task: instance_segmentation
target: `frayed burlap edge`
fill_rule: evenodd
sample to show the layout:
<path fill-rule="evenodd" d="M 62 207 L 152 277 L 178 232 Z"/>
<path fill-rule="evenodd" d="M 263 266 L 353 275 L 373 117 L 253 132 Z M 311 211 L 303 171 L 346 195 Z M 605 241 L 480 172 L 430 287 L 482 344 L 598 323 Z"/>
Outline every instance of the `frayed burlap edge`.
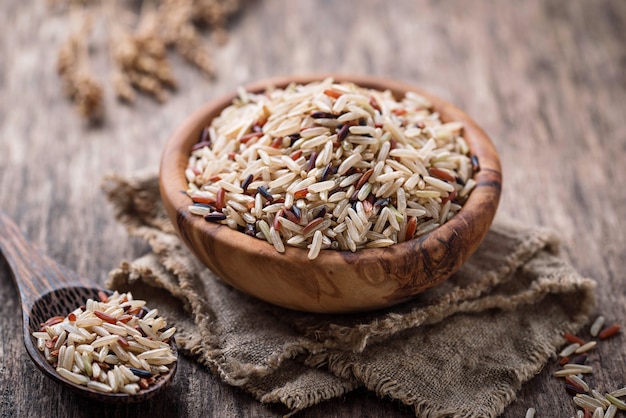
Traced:
<path fill-rule="evenodd" d="M 366 388 L 374 392 L 381 398 L 399 399 L 403 403 L 414 408 L 416 416 L 437 418 L 450 417 L 470 417 L 499 416 L 516 397 L 516 393 L 522 385 L 541 371 L 549 359 L 556 355 L 556 348 L 564 344 L 563 333 L 576 334 L 588 321 L 588 317 L 595 305 L 594 289 L 596 284 L 591 280 L 579 277 L 566 267 L 548 276 L 541 277 L 528 291 L 516 298 L 510 306 L 500 297 L 491 298 L 483 307 L 487 309 L 495 308 L 511 311 L 525 304 L 541 303 L 545 296 L 551 294 L 575 295 L 579 301 L 577 314 L 570 318 L 568 322 L 559 324 L 553 328 L 551 337 L 543 343 L 536 343 L 532 348 L 530 365 L 520 367 L 517 371 L 517 382 L 513 384 L 502 384 L 492 391 L 490 401 L 485 404 L 482 409 L 469 408 L 444 408 L 417 397 L 408 387 L 400 385 L 392 379 L 379 375 L 368 364 L 360 364 L 352 358 L 339 353 L 322 353 L 310 357 L 305 364 L 311 366 L 328 368 L 333 374 L 346 378 L 354 378 L 363 383 Z M 466 315 L 476 309 L 468 309 L 459 311 Z"/>
<path fill-rule="evenodd" d="M 562 342 L 561 332 L 575 332 L 584 324 L 593 306 L 593 282 L 587 279 L 565 280 L 541 280 L 524 292 L 512 298 L 505 295 L 482 296 L 540 251 L 555 252 L 559 243 L 550 231 L 539 230 L 503 262 L 501 267 L 485 275 L 469 287 L 453 289 L 435 304 L 423 309 L 414 309 L 401 315 L 391 312 L 357 326 L 331 325 L 315 330 L 315 335 L 320 341 L 303 338 L 284 346 L 282 352 L 266 360 L 264 365 L 246 364 L 224 360 L 211 326 L 215 315 L 198 296 L 202 291 L 191 277 L 204 269 L 181 245 L 163 211 L 158 209 L 159 203 L 153 200 L 158 194 L 158 184 L 154 176 L 147 175 L 129 179 L 117 176 L 106 177 L 104 187 L 110 200 L 116 202 L 115 215 L 127 228 L 130 234 L 145 239 L 155 252 L 147 257 L 131 263 L 122 263 L 118 269 L 112 272 L 108 283 L 109 287 L 119 287 L 141 278 L 147 285 L 160 287 L 182 300 L 195 319 L 195 331 L 184 331 L 182 336 L 183 348 L 216 373 L 227 383 L 243 387 L 262 402 L 280 402 L 293 410 L 299 410 L 350 391 L 361 383 L 381 396 L 390 396 L 414 407 L 419 416 L 461 416 L 413 398 L 409 392 L 389 381 L 379 380 L 367 371 L 367 366 L 354 367 L 335 361 L 331 367 L 330 352 L 340 349 L 363 352 L 368 345 L 377 343 L 409 329 L 438 322 L 456 313 L 478 312 L 491 308 L 513 309 L 523 304 L 534 303 L 544 294 L 566 292 L 569 285 L 584 293 L 585 305 L 580 307 L 581 314 L 563 327 L 548 344 L 536 347 L 536 367 L 520 370 L 520 385 L 537 373 Z M 286 394 L 281 387 L 264 394 L 249 384 L 251 378 L 269 376 L 289 360 L 306 353 L 310 354 L 305 363 L 310 366 L 330 368 L 331 372 L 346 379 L 318 393 Z M 497 414 L 513 399 L 519 387 L 506 386 L 494 393 L 496 406 L 491 412 Z M 170 279 L 162 280 L 168 274 Z"/>

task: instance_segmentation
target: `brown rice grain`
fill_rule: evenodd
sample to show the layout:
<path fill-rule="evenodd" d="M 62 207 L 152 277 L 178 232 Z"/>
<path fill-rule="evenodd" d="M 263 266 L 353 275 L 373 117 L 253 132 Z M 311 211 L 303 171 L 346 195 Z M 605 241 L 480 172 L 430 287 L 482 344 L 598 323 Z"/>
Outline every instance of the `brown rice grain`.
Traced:
<path fill-rule="evenodd" d="M 94 379 L 98 379 L 100 375 L 101 371 L 101 369 L 98 363 L 94 362 L 93 361 L 91 368 L 92 366 L 92 376 Z"/>
<path fill-rule="evenodd" d="M 616 397 L 609 394 L 608 394 L 604 396 L 606 397 L 606 399 L 612 404 L 616 406 L 618 410 L 626 411 L 626 403 L 622 401 Z"/>
<path fill-rule="evenodd" d="M 570 369 L 579 370 L 583 372 L 584 373 L 590 373 L 594 372 L 592 366 L 578 364 L 574 364 L 568 363 L 563 366 L 564 369 Z"/>
<path fill-rule="evenodd" d="M 164 347 L 162 348 L 161 348 L 149 350 L 138 355 L 137 357 L 139 360 L 148 359 L 153 359 L 169 353 L 170 351 L 169 347 Z"/>
<path fill-rule="evenodd" d="M 578 343 L 572 343 L 564 348 L 559 354 L 560 357 L 565 357 L 569 356 L 575 352 L 581 345 Z"/>
<path fill-rule="evenodd" d="M 597 408 L 603 408 L 603 404 L 596 399 L 588 395 L 582 394 L 578 394 L 573 397 L 574 402 L 578 406 L 585 409 L 594 410 Z"/>
<path fill-rule="evenodd" d="M 555 377 L 562 377 L 575 375 L 583 373 L 592 373 L 590 372 L 584 371 L 581 369 L 563 369 L 555 371 L 554 374 Z"/>
<path fill-rule="evenodd" d="M 103 337 L 112 335 L 111 334 L 111 333 L 101 326 L 90 326 L 91 330 L 99 336 Z"/>
<path fill-rule="evenodd" d="M 97 360 L 101 363 L 103 363 L 105 359 L 109 352 L 109 348 L 108 345 L 104 345 L 97 354 Z"/>
<path fill-rule="evenodd" d="M 606 408 L 611 405 L 611 402 L 604 396 L 594 389 L 595 390 L 591 390 L 591 395 L 601 403 L 602 403 L 604 408 Z"/>
<path fill-rule="evenodd" d="M 85 368 L 83 359 L 82 355 L 75 350 L 74 351 L 74 358 L 73 367 L 77 367 L 78 368 L 80 372 L 85 372 Z"/>
<path fill-rule="evenodd" d="M 592 349 L 597 345 L 597 341 L 590 341 L 577 348 L 574 352 L 578 354 L 584 353 Z"/>
<path fill-rule="evenodd" d="M 104 363 L 106 363 L 110 365 L 114 365 L 119 364 L 119 359 L 116 355 L 112 354 L 108 354 L 104 359 Z"/>
<path fill-rule="evenodd" d="M 623 387 L 614 391 L 610 392 L 610 396 L 611 395 L 617 398 L 621 397 L 626 396 L 626 386 L 624 387 Z"/>
<path fill-rule="evenodd" d="M 322 243 L 322 233 L 320 230 L 316 230 L 314 234 L 312 242 L 309 247 L 308 258 L 311 259 L 315 259 L 318 255 L 321 249 Z"/>
<path fill-rule="evenodd" d="M 271 242 L 279 253 L 284 253 L 285 249 L 283 242 L 278 231 L 272 226 L 270 229 Z"/>
<path fill-rule="evenodd" d="M 378 239 L 372 240 L 366 244 L 366 248 L 382 248 L 387 247 L 394 244 L 394 240 L 387 238 L 382 238 Z"/>
<path fill-rule="evenodd" d="M 101 392 L 109 393 L 113 392 L 113 389 L 107 384 L 100 382 L 94 381 L 90 381 L 87 383 L 87 387 Z"/>
<path fill-rule="evenodd" d="M 615 416 L 617 411 L 617 407 L 614 405 L 610 405 L 607 409 L 604 414 L 604 418 L 614 418 Z"/>
<path fill-rule="evenodd" d="M 604 325 L 605 321 L 605 317 L 601 315 L 599 315 L 594 321 L 591 326 L 590 328 L 590 332 L 591 336 L 596 337 L 597 337 L 599 333 Z"/>
<path fill-rule="evenodd" d="M 68 345 L 70 346 L 66 346 L 65 354 L 63 360 L 63 362 L 59 364 L 59 367 L 61 367 L 67 370 L 72 370 L 73 364 L 74 366 L 75 358 L 74 354 L 75 352 L 75 347 L 72 345 Z"/>
<path fill-rule="evenodd" d="M 89 378 L 86 376 L 72 372 L 64 368 L 59 367 L 55 370 L 60 376 L 76 384 L 81 385 L 85 385 L 89 382 Z"/>
<path fill-rule="evenodd" d="M 108 384 L 111 388 L 113 392 L 117 392 L 118 387 L 118 383 L 115 374 L 112 369 L 107 372 L 107 378 Z"/>
<path fill-rule="evenodd" d="M 176 328 L 174 327 L 170 327 L 161 333 L 160 336 L 159 335 L 161 341 L 167 340 L 171 337 L 172 337 L 175 332 L 176 332 Z"/>

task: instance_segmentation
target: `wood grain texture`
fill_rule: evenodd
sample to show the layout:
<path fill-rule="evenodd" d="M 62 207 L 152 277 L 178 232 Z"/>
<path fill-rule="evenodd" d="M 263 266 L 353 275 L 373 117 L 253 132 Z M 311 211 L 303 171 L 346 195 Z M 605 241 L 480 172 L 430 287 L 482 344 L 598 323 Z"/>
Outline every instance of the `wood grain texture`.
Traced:
<path fill-rule="evenodd" d="M 524 2 L 464 1 L 397 0 L 392 3 L 376 0 L 322 1 L 256 0 L 230 25 L 230 43 L 214 50 L 218 73 L 215 81 L 209 81 L 175 58 L 173 63 L 181 88 L 164 106 L 143 98 L 132 108 L 116 104 L 109 89 L 105 125 L 97 130 L 84 125 L 64 99 L 55 71 L 56 49 L 70 31 L 70 17 L 48 11 L 44 3 L 31 0 L 3 0 L 0 23 L 0 205 L 47 256 L 100 283 L 120 259 L 133 259 L 148 248 L 127 235 L 116 222 L 98 186 L 104 174 L 114 171 L 126 173 L 139 169 L 156 171 L 163 145 L 176 126 L 199 105 L 246 82 L 279 75 L 330 71 L 379 75 L 405 81 L 431 91 L 465 110 L 486 130 L 498 149 L 504 170 L 504 188 L 499 211 L 522 221 L 554 228 L 563 237 L 562 253 L 584 275 L 598 279 L 598 310 L 614 322 L 626 319 L 626 293 L 624 285 L 626 242 L 626 194 L 620 190 L 626 179 L 626 126 L 623 119 L 626 100 L 626 2 L 615 0 L 582 1 L 532 0 Z M 237 389 L 221 384 L 218 378 L 186 359 L 182 359 L 176 380 L 163 397 L 135 406 L 97 408 L 41 377 L 25 353 L 21 339 L 20 303 L 7 267 L 0 260 L 0 416 L 152 416 L 280 416 L 282 409 L 261 405 Z M 520 417 L 530 405 L 553 416 L 573 416 L 573 404 L 552 374 L 557 366 L 550 364 L 523 388 L 503 416 Z M 412 416 L 411 411 L 361 391 L 298 414 L 303 417 Z M 600 344 L 590 357 L 597 370 L 588 381 L 602 391 L 625 385 L 626 363 L 624 334 Z M 94 22 L 92 69 L 110 88 L 104 23 L 97 18 Z"/>

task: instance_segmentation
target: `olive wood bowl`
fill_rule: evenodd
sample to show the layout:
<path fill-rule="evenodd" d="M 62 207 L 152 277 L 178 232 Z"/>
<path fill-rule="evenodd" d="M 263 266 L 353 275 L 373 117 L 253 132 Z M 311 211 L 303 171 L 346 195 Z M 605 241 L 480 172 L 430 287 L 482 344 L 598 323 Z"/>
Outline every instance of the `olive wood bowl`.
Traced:
<path fill-rule="evenodd" d="M 262 92 L 268 87 L 284 87 L 292 82 L 306 83 L 332 76 L 338 82 L 349 81 L 365 87 L 381 90 L 389 90 L 399 98 L 407 91 L 414 91 L 429 99 L 443 121 L 461 121 L 464 126 L 464 136 L 472 154 L 478 158 L 480 170 L 474 175 L 477 185 L 461 210 L 448 222 L 428 234 L 412 240 L 385 248 L 350 251 L 322 250 L 315 260 L 307 259 L 307 250 L 287 246 L 284 253 L 278 253 L 271 244 L 225 226 L 205 221 L 202 217 L 191 214 L 187 208 L 193 201 L 186 195 L 187 181 L 184 173 L 192 146 L 198 141 L 202 129 L 230 103 L 237 93 L 233 92 L 210 102 L 199 109 L 181 124 L 165 145 L 160 165 L 160 189 L 164 206 L 179 235 L 191 251 L 223 281 L 245 293 L 273 304 L 297 310 L 324 313 L 342 313 L 364 311 L 387 307 L 407 300 L 449 278 L 475 251 L 487 233 L 496 212 L 501 192 L 501 168 L 497 151 L 488 136 L 467 114 L 441 98 L 407 84 L 382 78 L 366 76 L 331 74 L 284 77 L 261 81 L 245 86 L 248 91 Z"/>

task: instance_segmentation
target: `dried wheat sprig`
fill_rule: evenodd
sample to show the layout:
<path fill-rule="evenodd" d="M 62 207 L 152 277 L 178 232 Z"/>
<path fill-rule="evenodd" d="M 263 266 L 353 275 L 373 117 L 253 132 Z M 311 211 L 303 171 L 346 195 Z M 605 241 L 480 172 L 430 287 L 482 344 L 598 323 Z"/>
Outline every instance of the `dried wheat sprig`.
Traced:
<path fill-rule="evenodd" d="M 100 2 L 91 0 L 48 0 L 51 6 L 65 6 L 71 11 L 99 8 L 109 26 L 109 48 L 114 66 L 112 73 L 112 85 L 119 100 L 130 103 L 134 102 L 137 90 L 149 94 L 161 103 L 168 98 L 168 89 L 176 89 L 177 83 L 167 53 L 168 48 L 173 48 L 181 57 L 207 75 L 213 77 L 215 69 L 209 52 L 203 42 L 200 29 L 206 27 L 213 31 L 215 38 L 220 45 L 226 42 L 226 23 L 228 18 L 240 10 L 241 0 L 159 0 L 152 2 L 143 1 L 136 29 L 132 30 L 120 24 L 117 1 Z M 79 112 L 91 119 L 98 119 L 103 113 L 103 88 L 89 70 L 86 42 L 90 24 L 86 22 L 79 32 L 69 37 L 59 49 L 58 70 L 63 81 L 66 94 L 74 101 Z"/>
<path fill-rule="evenodd" d="M 134 95 L 129 90 L 134 87 L 152 96 L 160 102 L 166 101 L 168 95 L 165 88 L 176 89 L 176 81 L 170 65 L 167 59 L 165 42 L 157 33 L 158 22 L 155 13 L 143 13 L 138 28 L 133 34 L 116 25 L 112 32 L 111 53 L 117 69 L 114 74 L 114 88 L 119 99 L 129 102 L 134 101 Z"/>
<path fill-rule="evenodd" d="M 211 57 L 206 49 L 202 47 L 200 37 L 196 28 L 191 24 L 186 24 L 180 27 L 176 41 L 176 49 L 179 54 L 190 63 L 202 71 L 205 75 L 212 76 L 214 75 L 214 69 Z"/>
<path fill-rule="evenodd" d="M 104 96 L 102 86 L 91 72 L 88 65 L 87 40 L 90 30 L 90 24 L 89 20 L 85 20 L 80 30 L 70 35 L 63 43 L 59 49 L 57 63 L 57 70 L 63 81 L 63 87 L 66 94 L 74 103 L 78 113 L 91 121 L 97 121 L 103 116 L 104 110 Z"/>

